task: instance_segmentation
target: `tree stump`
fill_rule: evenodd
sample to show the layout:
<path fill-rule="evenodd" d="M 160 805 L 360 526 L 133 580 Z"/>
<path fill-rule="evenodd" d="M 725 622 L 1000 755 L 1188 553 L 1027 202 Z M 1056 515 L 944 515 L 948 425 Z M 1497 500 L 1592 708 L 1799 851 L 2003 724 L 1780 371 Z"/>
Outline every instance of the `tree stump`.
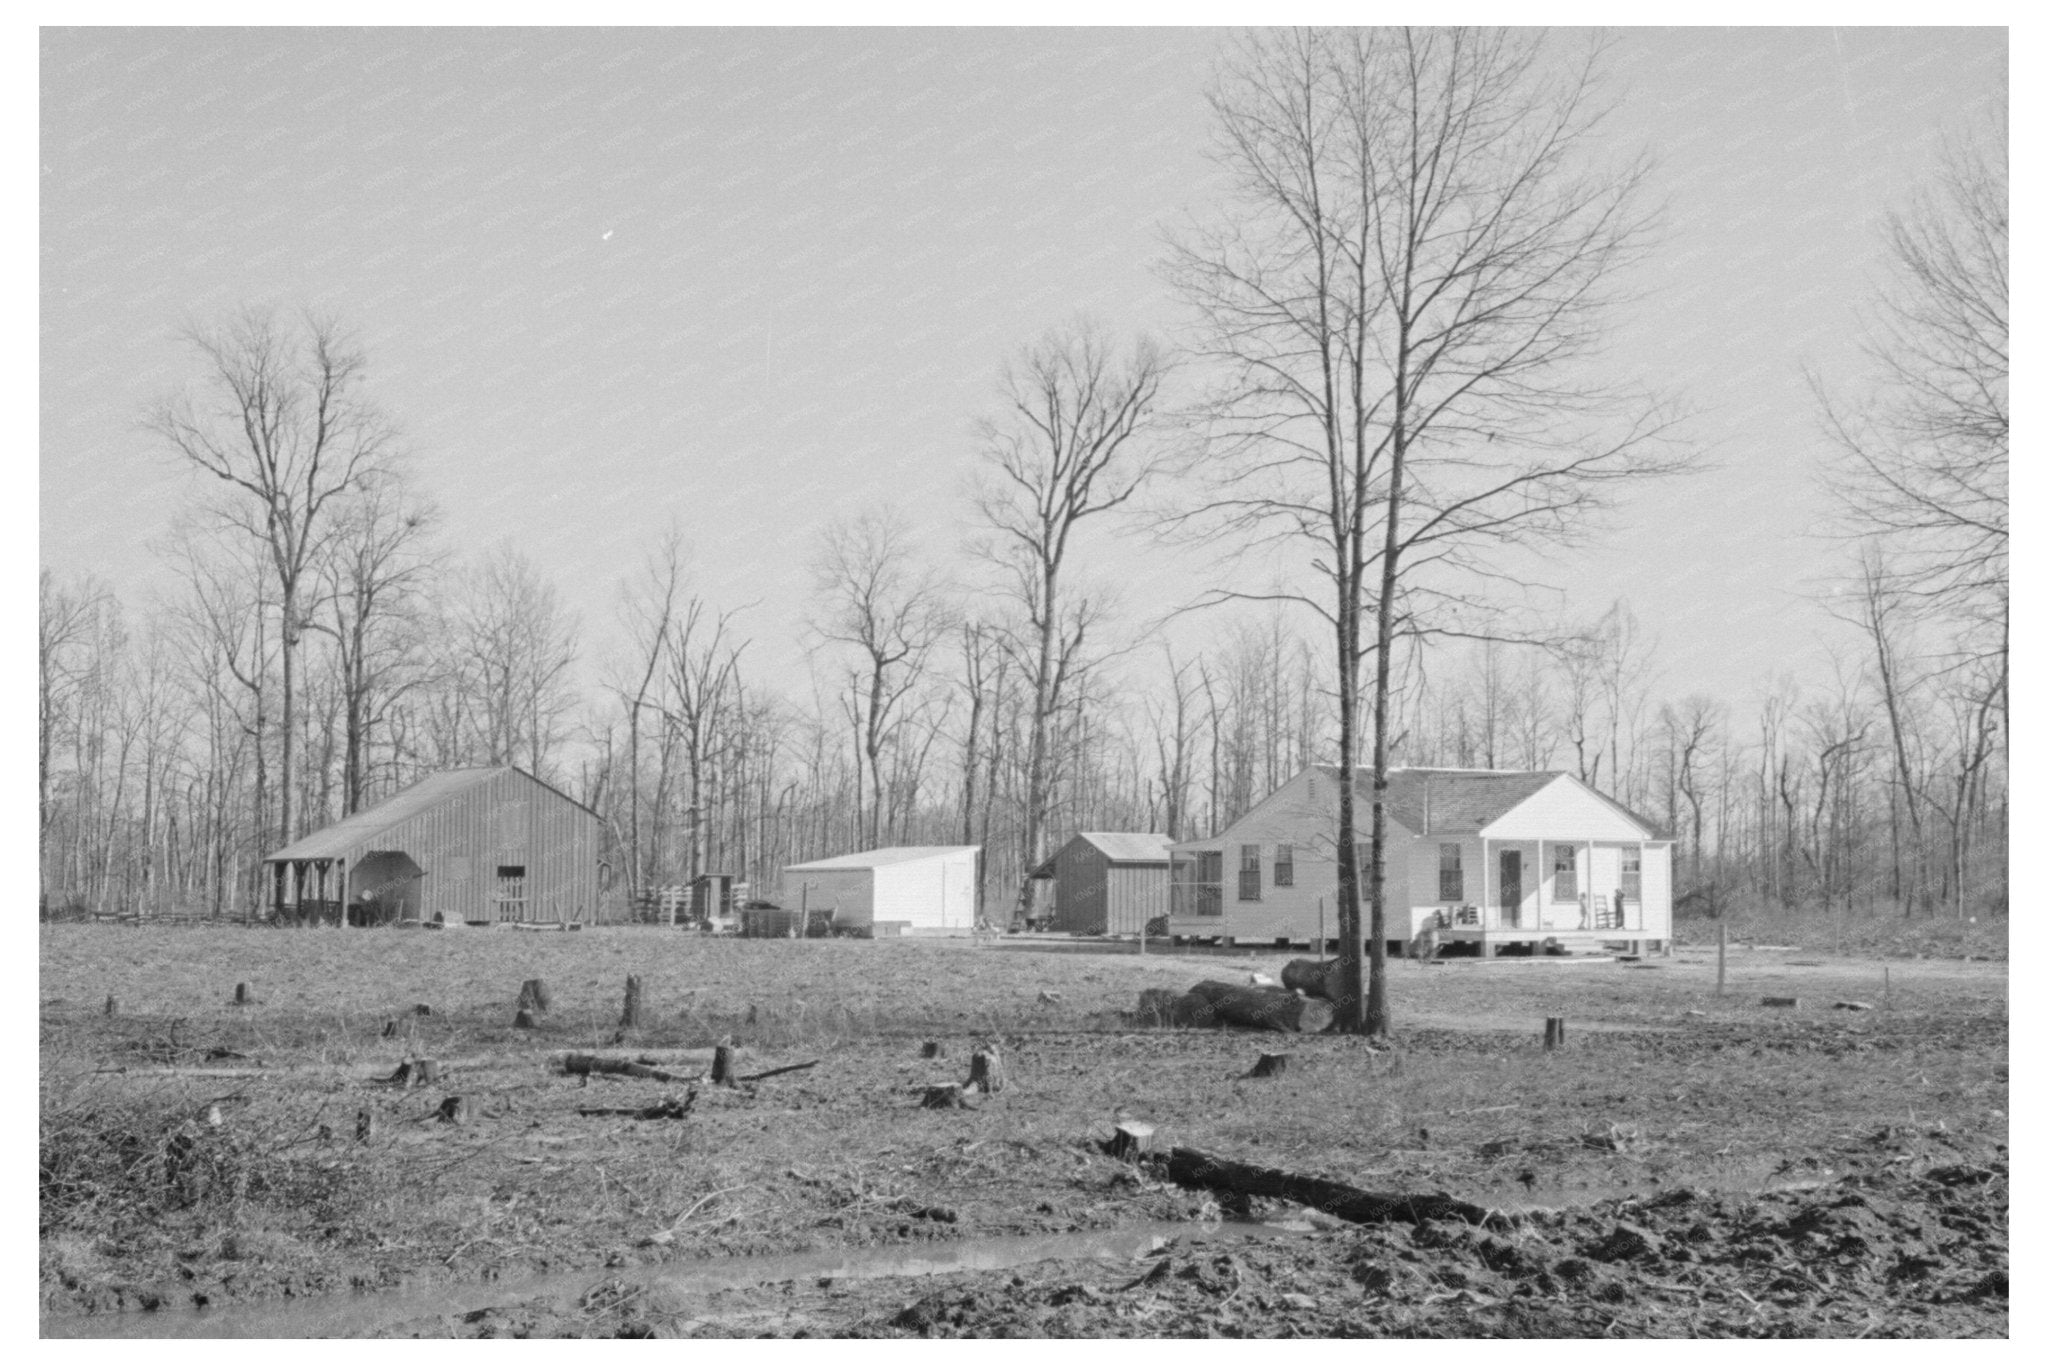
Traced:
<path fill-rule="evenodd" d="M 944 1044 L 935 1040 L 927 1040 L 922 1044 L 921 1056 L 926 1059 L 934 1059 L 943 1058 L 945 1054 Z"/>
<path fill-rule="evenodd" d="M 1565 1041 L 1565 1019 L 1561 1017 L 1546 1017 L 1543 1044 L 1545 1051 L 1551 1051 L 1563 1046 Z"/>
<path fill-rule="evenodd" d="M 441 1121 L 460 1125 L 466 1123 L 472 1115 L 472 1107 L 466 1096 L 450 1095 L 443 1100 L 437 1111 L 438 1116 Z"/>
<path fill-rule="evenodd" d="M 730 1045 L 720 1044 L 715 1048 L 710 1071 L 710 1082 L 718 1086 L 731 1086 L 736 1084 L 736 1063 L 738 1050 Z"/>
<path fill-rule="evenodd" d="M 626 980 L 624 1002 L 619 1023 L 620 1028 L 630 1028 L 639 1027 L 643 1020 L 642 986 L 641 979 L 636 975 L 627 975 Z"/>
<path fill-rule="evenodd" d="M 1117 1123 L 1111 1138 L 1105 1146 L 1107 1154 L 1117 1159 L 1129 1161 L 1158 1150 L 1155 1125 L 1132 1120 Z"/>
<path fill-rule="evenodd" d="M 920 1107 L 932 1109 L 976 1108 L 980 1101 L 980 1094 L 957 1082 L 925 1087 Z"/>
<path fill-rule="evenodd" d="M 368 1109 L 360 1109 L 356 1117 L 355 1124 L 355 1141 L 365 1143 L 374 1137 L 376 1129 L 375 1115 Z"/>
<path fill-rule="evenodd" d="M 386 1020 L 381 1036 L 385 1038 L 395 1037 L 399 1031 L 399 1025 L 397 1019 Z"/>
<path fill-rule="evenodd" d="M 984 1094 L 993 1094 L 1005 1088 L 1009 1084 L 1000 1051 L 992 1045 L 973 1052 L 970 1064 L 970 1074 L 965 1086 L 970 1089 L 977 1089 Z"/>
<path fill-rule="evenodd" d="M 545 1013 L 551 1009 L 552 995 L 550 990 L 543 979 L 536 978 L 523 981 L 516 1007 L 522 1011 Z"/>
<path fill-rule="evenodd" d="M 1247 1078 L 1267 1078 L 1280 1076 L 1286 1071 L 1290 1062 L 1290 1054 L 1262 1054 L 1247 1075 Z"/>
<path fill-rule="evenodd" d="M 233 1001 L 235 1006 L 244 1006 L 254 1003 L 248 984 L 245 982 L 236 984 Z"/>
<path fill-rule="evenodd" d="M 1797 997 L 1785 997 L 1767 996 L 1762 998 L 1762 1005 L 1768 1007 L 1797 1009 L 1799 1002 Z"/>
<path fill-rule="evenodd" d="M 103 1009 L 105 1017 L 111 1018 L 119 1015 L 119 1003 L 115 995 L 109 994 L 106 998 Z"/>
<path fill-rule="evenodd" d="M 422 1017 L 430 1017 L 433 1013 L 432 1009 L 428 1004 L 421 1003 L 414 1006 L 412 1012 L 415 1016 Z"/>
<path fill-rule="evenodd" d="M 1140 992 L 1136 1014 L 1138 1023 L 1157 1026 L 1172 1026 L 1186 1022 L 1183 996 L 1179 992 L 1166 988 L 1149 988 Z"/>
<path fill-rule="evenodd" d="M 436 1059 L 421 1058 L 414 1063 L 413 1073 L 416 1083 L 421 1086 L 437 1084 L 441 1081 L 442 1075 L 439 1063 Z"/>
<path fill-rule="evenodd" d="M 522 1007 L 516 1011 L 513 1023 L 513 1028 L 521 1030 L 530 1030 L 537 1027 L 537 1022 L 534 1011 L 530 1008 Z"/>

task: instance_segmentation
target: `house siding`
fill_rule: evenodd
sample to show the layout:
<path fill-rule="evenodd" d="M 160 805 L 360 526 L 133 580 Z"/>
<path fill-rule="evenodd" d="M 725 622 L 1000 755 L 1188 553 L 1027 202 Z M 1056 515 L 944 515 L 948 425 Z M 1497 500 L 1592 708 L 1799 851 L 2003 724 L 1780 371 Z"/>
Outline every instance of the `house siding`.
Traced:
<path fill-rule="evenodd" d="M 834 924 L 840 926 L 869 926 L 875 921 L 875 869 L 834 869 L 821 871 L 791 873 L 785 880 L 784 910 L 794 910 L 805 907 L 812 911 L 832 911 Z"/>
<path fill-rule="evenodd" d="M 1645 837 L 1646 831 L 1570 776 L 1561 776 L 1482 830 L 1487 838 L 1498 841 L 1636 841 Z"/>

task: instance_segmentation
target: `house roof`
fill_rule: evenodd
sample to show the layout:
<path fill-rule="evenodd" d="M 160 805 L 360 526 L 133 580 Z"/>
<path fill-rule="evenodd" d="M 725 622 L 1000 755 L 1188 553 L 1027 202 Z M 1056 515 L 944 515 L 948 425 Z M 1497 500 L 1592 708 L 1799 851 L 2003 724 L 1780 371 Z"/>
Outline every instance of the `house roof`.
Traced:
<path fill-rule="evenodd" d="M 1109 832 L 1084 832 L 1078 834 L 1058 851 L 1032 871 L 1031 876 L 1034 880 L 1055 876 L 1054 867 L 1060 854 L 1076 840 L 1086 841 L 1098 850 L 1111 863 L 1164 865 L 1170 862 L 1171 840 L 1165 835 L 1153 833 Z"/>
<path fill-rule="evenodd" d="M 961 846 L 908 846 L 888 847 L 785 866 L 785 871 L 814 871 L 867 869 L 901 864 L 957 854 L 979 852 L 979 845 Z"/>
<path fill-rule="evenodd" d="M 517 767 L 487 766 L 446 770 L 428 776 L 376 804 L 295 841 L 263 859 L 268 862 L 329 860 L 346 856 L 373 844 L 386 832 L 446 800 L 507 772 L 516 772 L 581 809 L 590 809 Z"/>
<path fill-rule="evenodd" d="M 1562 771 L 1516 771 L 1427 768 L 1389 769 L 1387 795 L 1388 813 L 1413 833 L 1476 832 L 1487 827 L 1560 778 L 1570 776 Z M 1586 784 L 1580 784 L 1615 810 L 1655 835 L 1657 826 Z M 1370 769 L 1355 769 L 1362 796 L 1370 793 Z M 1336 780 L 1339 772 L 1334 766 L 1318 765 L 1320 771 Z"/>

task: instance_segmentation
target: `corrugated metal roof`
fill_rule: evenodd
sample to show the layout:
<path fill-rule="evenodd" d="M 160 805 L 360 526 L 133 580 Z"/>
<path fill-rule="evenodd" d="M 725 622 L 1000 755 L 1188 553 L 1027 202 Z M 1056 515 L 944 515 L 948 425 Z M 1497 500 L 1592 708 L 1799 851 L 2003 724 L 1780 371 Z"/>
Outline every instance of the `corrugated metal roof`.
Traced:
<path fill-rule="evenodd" d="M 379 803 L 302 838 L 263 859 L 267 862 L 327 860 L 350 855 L 353 851 L 371 846 L 379 835 L 456 794 L 483 783 L 499 773 L 518 770 L 499 766 L 448 770 L 428 776 Z"/>
<path fill-rule="evenodd" d="M 965 852 L 979 852 L 979 846 L 903 846 L 882 848 L 786 866 L 784 871 L 817 871 L 861 869 L 895 865 Z"/>

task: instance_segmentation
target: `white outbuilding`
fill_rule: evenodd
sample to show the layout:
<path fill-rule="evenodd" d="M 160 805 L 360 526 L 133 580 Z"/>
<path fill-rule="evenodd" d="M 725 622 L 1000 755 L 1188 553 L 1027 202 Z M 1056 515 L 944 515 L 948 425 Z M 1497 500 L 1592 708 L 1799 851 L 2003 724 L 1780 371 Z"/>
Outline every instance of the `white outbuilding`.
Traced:
<path fill-rule="evenodd" d="M 830 911 L 835 929 L 877 933 L 947 934 L 972 932 L 975 919 L 976 875 L 979 846 L 892 846 L 784 867 L 782 881 L 785 910 Z"/>

